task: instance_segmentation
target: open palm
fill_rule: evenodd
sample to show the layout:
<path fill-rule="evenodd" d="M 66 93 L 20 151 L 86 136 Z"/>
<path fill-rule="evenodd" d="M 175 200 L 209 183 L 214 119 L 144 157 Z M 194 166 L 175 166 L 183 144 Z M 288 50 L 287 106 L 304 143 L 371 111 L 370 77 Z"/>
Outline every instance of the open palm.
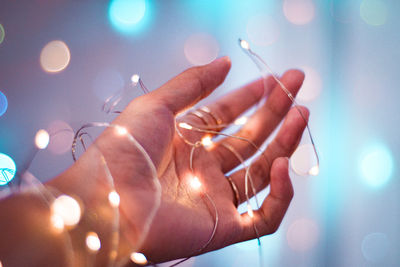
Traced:
<path fill-rule="evenodd" d="M 131 102 L 125 110 L 116 118 L 113 124 L 125 127 L 145 149 L 155 166 L 162 189 L 161 203 L 151 224 L 143 244 L 140 249 L 151 261 L 160 262 L 190 256 L 219 248 L 256 237 L 254 224 L 261 235 L 273 233 L 279 226 L 293 196 L 293 191 L 289 176 L 287 159 L 297 147 L 305 126 L 305 122 L 296 109 L 290 110 L 291 103 L 288 97 L 272 79 L 258 80 L 235 91 L 208 105 L 213 115 L 205 114 L 203 119 L 190 113 L 177 119 L 193 125 L 206 126 L 217 123 L 212 119 L 220 119 L 224 125 L 231 123 L 243 112 L 260 101 L 266 91 L 267 100 L 235 135 L 245 137 L 258 146 L 262 144 L 280 123 L 284 119 L 281 128 L 262 156 L 254 161 L 251 168 L 251 173 L 256 189 L 261 190 L 270 184 L 271 189 L 269 194 L 258 211 L 254 211 L 254 217 L 250 219 L 249 214 L 239 214 L 235 205 L 235 194 L 225 174 L 242 164 L 232 149 L 244 159 L 251 157 L 257 150 L 248 142 L 232 138 L 225 138 L 217 142 L 207 150 L 201 146 L 195 149 L 193 159 L 193 172 L 190 167 L 190 155 L 192 148 L 176 131 L 176 115 L 195 104 L 207 96 L 223 82 L 230 68 L 230 60 L 225 57 L 204 66 L 189 69 L 168 82 L 158 89 Z M 96 141 L 98 147 L 102 150 L 115 181 L 117 190 L 121 196 L 122 238 L 134 243 L 139 238 L 149 214 L 155 203 L 155 193 L 148 164 L 135 147 L 126 142 L 125 138 L 117 138 L 111 129 L 107 129 Z M 300 71 L 292 70 L 282 75 L 281 80 L 295 96 L 305 76 Z M 238 189 L 240 202 L 245 201 L 245 170 L 241 169 L 229 175 Z M 205 134 L 194 130 L 180 129 L 184 138 L 193 143 L 200 140 Z M 85 168 L 90 157 L 90 148 L 72 168 Z M 214 204 L 217 211 L 219 220 L 215 234 L 210 243 L 205 247 L 212 234 L 216 215 Z M 195 175 L 202 184 L 197 190 L 189 185 Z M 305 115 L 309 113 L 305 108 L 300 107 Z"/>

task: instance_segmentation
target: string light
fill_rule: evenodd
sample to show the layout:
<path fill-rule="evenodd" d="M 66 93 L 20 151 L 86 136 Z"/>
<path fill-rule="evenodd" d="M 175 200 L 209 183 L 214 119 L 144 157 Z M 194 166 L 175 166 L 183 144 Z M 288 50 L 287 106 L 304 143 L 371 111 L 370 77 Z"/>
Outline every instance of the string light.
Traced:
<path fill-rule="evenodd" d="M 63 231 L 64 229 L 64 221 L 62 217 L 58 214 L 52 214 L 50 217 L 51 226 L 52 226 L 56 233 L 59 233 Z"/>
<path fill-rule="evenodd" d="M 112 207 L 118 207 L 120 203 L 120 197 L 118 193 L 114 190 L 109 193 L 108 198 L 109 202 Z"/>
<path fill-rule="evenodd" d="M 212 137 L 209 135 L 207 135 L 203 137 L 201 141 L 201 143 L 204 147 L 208 148 L 212 147 L 214 143 L 213 144 Z"/>
<path fill-rule="evenodd" d="M 198 190 L 200 189 L 202 185 L 198 177 L 196 176 L 194 176 L 194 177 L 190 179 L 190 185 L 193 189 Z"/>
<path fill-rule="evenodd" d="M 136 252 L 132 252 L 134 253 L 131 253 L 130 257 L 131 261 L 135 263 L 136 264 L 142 265 L 146 265 L 148 263 L 147 259 L 144 254 Z"/>
<path fill-rule="evenodd" d="M 125 127 L 120 126 L 116 126 L 115 129 L 117 134 L 121 136 L 125 135 L 129 132 L 128 131 Z"/>
<path fill-rule="evenodd" d="M 319 157 L 309 125 L 307 119 L 299 107 L 293 95 L 287 88 L 278 78 L 274 73 L 268 64 L 257 54 L 251 50 L 249 44 L 245 41 L 239 38 L 239 44 L 243 49 L 243 50 L 255 64 L 261 73 L 265 82 L 266 72 L 267 72 L 271 75 L 273 79 L 277 82 L 280 87 L 286 94 L 304 121 L 306 125 L 306 129 L 310 140 L 313 153 L 315 158 L 315 162 L 314 168 L 310 174 L 310 170 L 305 173 L 314 175 L 319 173 Z M 266 88 L 264 85 L 264 96 Z"/>
<path fill-rule="evenodd" d="M 36 134 L 35 139 L 35 143 L 38 149 L 44 149 L 48 146 L 50 139 L 50 137 L 47 131 L 43 129 L 40 129 Z"/>
<path fill-rule="evenodd" d="M 241 117 L 235 120 L 234 123 L 236 125 L 243 125 L 247 122 L 248 118 L 244 116 L 242 117 Z"/>
<path fill-rule="evenodd" d="M 250 218 L 253 218 L 254 216 L 253 210 L 250 204 L 247 204 L 247 209 L 248 211 L 247 212 Z"/>
<path fill-rule="evenodd" d="M 138 74 L 134 74 L 133 76 L 132 74 L 131 81 L 134 86 L 135 85 L 139 83 L 140 77 Z"/>
<path fill-rule="evenodd" d="M 97 234 L 98 233 L 92 232 L 88 232 L 86 236 L 86 245 L 88 249 L 92 252 L 97 252 L 101 247 L 101 243 L 99 238 Z"/>
<path fill-rule="evenodd" d="M 190 130 L 194 128 L 190 125 L 184 122 L 182 122 L 178 124 L 180 128 L 186 129 Z"/>
<path fill-rule="evenodd" d="M 62 195 L 57 198 L 54 201 L 51 206 L 51 211 L 53 215 L 57 215 L 61 217 L 65 225 L 71 227 L 76 225 L 79 221 L 81 217 L 81 209 L 79 204 L 75 199 L 70 196 L 64 195 Z"/>

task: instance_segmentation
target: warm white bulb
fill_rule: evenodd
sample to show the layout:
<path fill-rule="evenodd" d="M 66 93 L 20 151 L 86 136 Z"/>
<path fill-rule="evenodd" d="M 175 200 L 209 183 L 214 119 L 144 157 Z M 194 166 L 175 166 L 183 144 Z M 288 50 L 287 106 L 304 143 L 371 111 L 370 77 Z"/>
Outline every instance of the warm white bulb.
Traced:
<path fill-rule="evenodd" d="M 140 265 L 144 265 L 147 264 L 147 260 L 145 256 L 144 255 L 144 254 L 136 252 L 132 252 L 134 253 L 131 253 L 130 257 L 131 261 L 135 263 Z"/>
<path fill-rule="evenodd" d="M 254 216 L 253 210 L 250 204 L 247 205 L 248 213 L 249 217 L 253 218 Z"/>
<path fill-rule="evenodd" d="M 184 122 L 182 122 L 177 125 L 181 128 L 188 129 L 189 130 L 193 128 L 192 126 Z"/>
<path fill-rule="evenodd" d="M 89 250 L 94 252 L 98 251 L 101 247 L 101 243 L 99 238 L 97 234 L 94 232 L 88 232 L 86 236 L 86 244 Z"/>
<path fill-rule="evenodd" d="M 80 221 L 81 215 L 81 209 L 79 203 L 73 198 L 69 196 L 65 195 L 62 195 L 55 199 L 51 206 L 51 210 L 52 216 L 58 216 L 63 222 L 66 226 L 70 226 L 71 227 L 76 225 Z"/>
<path fill-rule="evenodd" d="M 203 137 L 201 141 L 201 142 L 204 147 L 211 147 L 213 144 L 213 140 L 212 142 L 211 136 L 206 135 L 208 136 Z"/>
<path fill-rule="evenodd" d="M 313 176 L 317 176 L 319 173 L 319 166 L 317 165 L 315 166 L 314 166 L 309 170 L 309 174 Z"/>
<path fill-rule="evenodd" d="M 250 49 L 249 43 L 247 41 L 243 40 L 241 40 L 240 43 L 240 45 L 243 49 L 248 50 Z"/>
<path fill-rule="evenodd" d="M 134 74 L 133 76 L 132 74 L 131 80 L 134 85 L 135 85 L 139 82 L 140 78 L 138 74 Z"/>
<path fill-rule="evenodd" d="M 116 126 L 116 133 L 121 136 L 126 135 L 128 132 L 126 128 L 121 126 Z"/>
<path fill-rule="evenodd" d="M 63 231 L 64 229 L 64 223 L 63 219 L 60 215 L 56 214 L 52 214 L 50 218 L 50 221 L 52 226 L 55 231 L 55 232 L 59 233 Z"/>
<path fill-rule="evenodd" d="M 108 196 L 108 198 L 109 202 L 112 207 L 118 207 L 120 203 L 120 198 L 119 194 L 115 191 L 111 191 Z"/>
<path fill-rule="evenodd" d="M 50 140 L 50 137 L 47 131 L 42 129 L 36 133 L 35 139 L 35 143 L 37 147 L 37 148 L 41 149 L 45 149 L 48 145 Z"/>
<path fill-rule="evenodd" d="M 190 181 L 190 185 L 193 189 L 198 190 L 202 185 L 198 177 L 194 176 Z"/>
<path fill-rule="evenodd" d="M 247 121 L 247 117 L 243 116 L 244 117 L 241 117 L 235 120 L 234 123 L 236 125 L 244 125 Z"/>

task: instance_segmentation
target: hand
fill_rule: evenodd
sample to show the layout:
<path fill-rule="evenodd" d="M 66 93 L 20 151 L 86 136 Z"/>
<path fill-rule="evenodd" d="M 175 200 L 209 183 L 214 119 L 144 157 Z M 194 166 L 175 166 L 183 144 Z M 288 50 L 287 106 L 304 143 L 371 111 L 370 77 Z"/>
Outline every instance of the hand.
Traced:
<path fill-rule="evenodd" d="M 230 60 L 225 56 L 205 66 L 190 68 L 158 89 L 132 101 L 113 123 L 125 127 L 139 142 L 147 152 L 155 165 L 162 188 L 162 201 L 141 250 L 152 262 L 160 262 L 190 256 L 197 254 L 210 237 L 214 226 L 214 214 L 209 202 L 203 200 L 202 190 L 207 193 L 215 204 L 219 215 L 219 221 L 215 236 L 203 252 L 214 250 L 239 242 L 256 238 L 252 220 L 247 213 L 240 215 L 234 204 L 235 196 L 225 174 L 240 165 L 240 161 L 224 144 L 231 146 L 246 160 L 257 151 L 248 143 L 232 138 L 226 138 L 216 144 L 208 151 L 201 147 L 196 149 L 193 164 L 194 173 L 201 182 L 201 190 L 195 190 L 188 184 L 193 175 L 190 170 L 189 165 L 191 146 L 185 143 L 175 130 L 175 119 L 177 114 L 197 103 L 201 99 L 206 97 L 223 82 L 230 68 Z M 263 156 L 254 162 L 251 168 L 251 172 L 257 191 L 271 185 L 270 193 L 258 211 L 254 211 L 254 222 L 261 236 L 273 233 L 279 226 L 293 196 L 293 190 L 288 173 L 288 158 L 297 146 L 305 127 L 305 122 L 296 109 L 290 109 L 291 103 L 285 92 L 270 77 L 266 82 L 269 97 L 266 101 L 240 130 L 235 135 L 248 138 L 258 146 L 262 144 L 284 118 L 283 125 L 264 153 L 268 163 Z M 96 146 L 104 155 L 115 181 L 116 188 L 121 197 L 122 230 L 121 234 L 123 239 L 134 243 L 140 235 L 149 211 L 154 204 L 154 189 L 149 182 L 150 176 L 148 165 L 138 150 L 123 137 L 116 136 L 115 131 L 109 128 L 96 141 Z M 235 91 L 208 105 L 213 115 L 226 123 L 231 123 L 243 112 L 260 101 L 264 94 L 264 84 L 261 79 Z M 92 145 L 71 168 L 53 182 L 60 188 L 82 188 L 82 178 L 76 177 L 85 177 L 85 188 L 90 187 L 90 177 L 94 175 L 92 167 L 96 152 Z M 281 80 L 295 96 L 298 91 L 304 78 L 303 72 L 292 70 L 282 75 Z M 230 176 L 237 186 L 242 203 L 246 198 L 244 188 L 244 170 L 238 170 Z M 200 140 L 204 133 L 181 129 L 183 135 L 190 141 Z M 204 125 L 204 121 L 189 113 L 179 120 L 196 125 Z M 90 195 L 93 190 L 80 189 L 82 195 Z M 309 115 L 307 109 L 301 107 L 303 114 Z"/>

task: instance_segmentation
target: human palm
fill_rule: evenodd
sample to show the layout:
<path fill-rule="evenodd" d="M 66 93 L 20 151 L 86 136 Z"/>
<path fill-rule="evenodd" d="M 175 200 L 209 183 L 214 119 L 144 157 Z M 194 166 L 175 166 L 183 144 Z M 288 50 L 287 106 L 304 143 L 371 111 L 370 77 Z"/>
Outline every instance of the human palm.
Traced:
<path fill-rule="evenodd" d="M 145 150 L 155 167 L 162 190 L 161 201 L 140 250 L 152 261 L 158 262 L 190 256 L 256 237 L 254 225 L 261 236 L 276 231 L 287 209 L 293 195 L 293 191 L 288 172 L 287 160 L 298 144 L 305 126 L 305 122 L 296 109 L 290 110 L 291 102 L 280 87 L 271 79 L 256 81 L 208 105 L 212 115 L 204 113 L 204 118 L 188 113 L 177 120 L 201 128 L 216 124 L 219 119 L 225 124 L 231 123 L 243 112 L 260 101 L 263 96 L 268 95 L 267 100 L 235 135 L 246 138 L 248 142 L 233 138 L 225 138 L 217 142 L 210 148 L 198 147 L 194 150 L 192 168 L 190 162 L 193 146 L 188 144 L 199 142 L 205 133 L 181 128 L 176 123 L 176 116 L 181 112 L 208 95 L 223 82 L 230 68 L 229 58 L 221 58 L 208 65 L 187 70 L 158 89 L 131 102 L 112 124 L 126 128 Z M 157 191 L 154 182 L 151 178 L 151 169 L 143 154 L 123 138 L 117 138 L 111 128 L 107 129 L 96 142 L 105 157 L 115 181 L 116 188 L 121 197 L 122 237 L 133 244 L 139 240 L 148 221 L 150 211 L 156 206 Z M 248 213 L 239 214 L 235 205 L 236 196 L 225 174 L 242 164 L 237 155 L 244 159 L 251 157 L 256 151 L 254 145 L 260 146 L 280 123 L 285 118 L 280 130 L 261 157 L 255 159 L 250 172 L 257 190 L 261 190 L 270 184 L 272 190 L 252 219 Z M 282 75 L 281 80 L 295 96 L 301 85 L 304 77 L 301 72 L 293 70 Z M 246 201 L 245 186 L 245 170 L 241 169 L 229 175 L 237 187 L 240 202 Z M 91 156 L 88 151 L 77 164 L 83 169 Z M 200 188 L 194 188 L 190 185 L 195 175 L 201 183 Z M 300 107 L 304 114 L 309 114 L 305 108 Z M 211 235 L 216 224 L 215 236 Z M 181 137 L 177 132 L 176 126 L 181 133 Z"/>

